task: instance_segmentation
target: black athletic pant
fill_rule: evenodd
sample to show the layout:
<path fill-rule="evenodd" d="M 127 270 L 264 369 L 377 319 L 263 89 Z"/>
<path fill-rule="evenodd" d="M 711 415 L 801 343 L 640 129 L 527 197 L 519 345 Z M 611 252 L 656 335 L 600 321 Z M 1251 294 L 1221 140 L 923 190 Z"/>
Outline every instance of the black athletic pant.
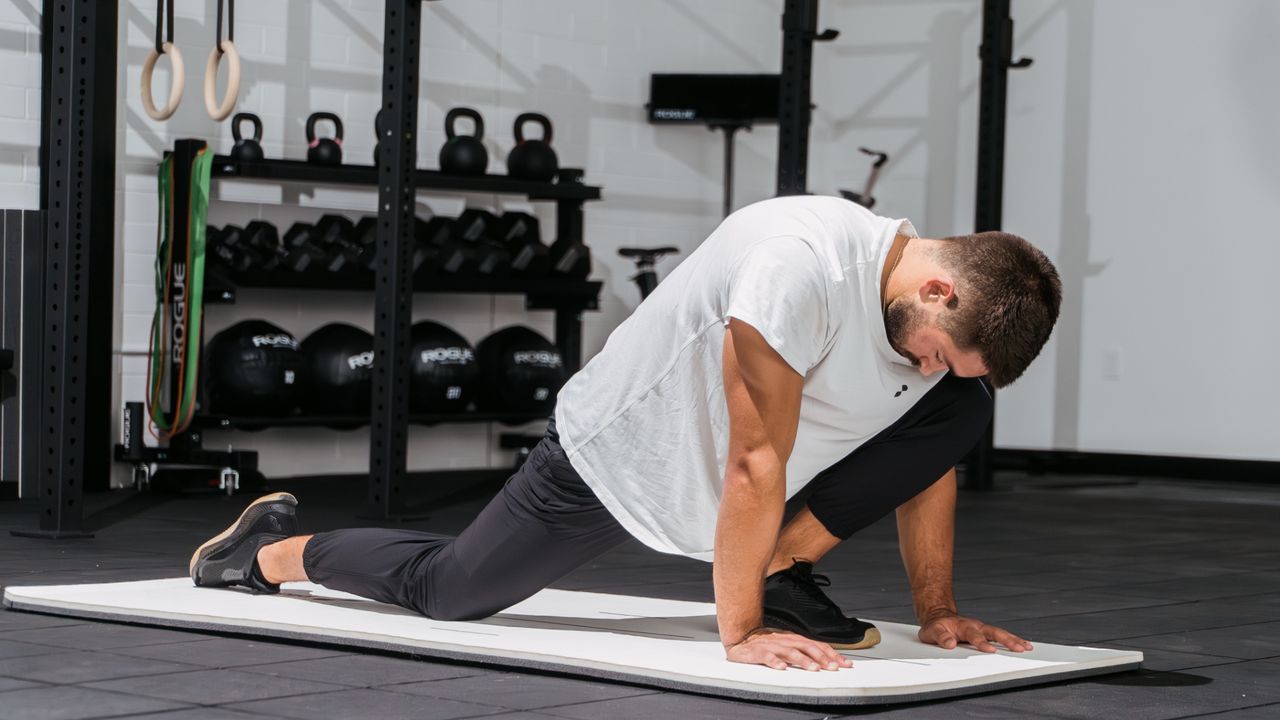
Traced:
<path fill-rule="evenodd" d="M 405 607 L 442 621 L 484 618 L 523 600 L 629 537 L 569 464 L 552 421 L 541 443 L 470 526 L 455 538 L 417 531 L 374 528 L 350 529 L 318 533 L 306 544 L 302 560 L 309 580 L 330 588 Z M 982 381 L 946 376 L 896 423 L 817 476 L 810 484 L 808 504 L 817 519 L 835 536 L 844 539 L 877 520 L 931 485 L 960 460 L 976 442 L 992 416 L 992 397 Z"/>

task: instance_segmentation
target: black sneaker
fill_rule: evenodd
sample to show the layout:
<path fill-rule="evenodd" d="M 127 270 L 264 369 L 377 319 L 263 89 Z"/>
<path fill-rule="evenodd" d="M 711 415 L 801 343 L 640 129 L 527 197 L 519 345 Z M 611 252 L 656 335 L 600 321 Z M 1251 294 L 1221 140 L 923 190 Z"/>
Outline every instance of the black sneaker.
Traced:
<path fill-rule="evenodd" d="M 791 567 L 768 576 L 764 584 L 764 624 L 769 629 L 787 631 L 830 644 L 835 649 L 863 649 L 873 647 L 880 642 L 880 634 L 873 624 L 846 617 L 841 610 L 820 588 L 831 585 L 828 577 L 812 573 L 812 563 L 797 560 Z"/>
<path fill-rule="evenodd" d="M 256 592 L 270 594 L 279 593 L 280 586 L 266 581 L 256 563 L 257 552 L 263 546 L 298 534 L 296 515 L 297 499 L 289 493 L 280 492 L 261 497 L 248 506 L 235 523 L 196 549 L 189 563 L 189 574 L 196 586 L 209 587 L 245 586 Z"/>

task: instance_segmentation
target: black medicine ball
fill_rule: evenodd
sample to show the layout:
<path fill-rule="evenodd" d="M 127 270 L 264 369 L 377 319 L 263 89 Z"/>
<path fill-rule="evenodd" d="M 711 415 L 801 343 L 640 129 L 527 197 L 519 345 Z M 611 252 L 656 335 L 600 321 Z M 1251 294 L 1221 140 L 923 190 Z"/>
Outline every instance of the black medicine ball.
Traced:
<path fill-rule="evenodd" d="M 473 348 L 462 336 L 444 325 L 429 321 L 415 323 L 412 330 L 410 407 L 416 413 L 452 413 L 464 411 L 473 398 L 480 373 Z"/>
<path fill-rule="evenodd" d="M 302 402 L 304 411 L 312 414 L 369 415 L 371 402 L 371 379 L 373 363 L 373 339 L 371 334 L 357 327 L 340 323 L 332 323 L 317 329 L 300 344 L 305 361 L 309 388 Z"/>
<path fill-rule="evenodd" d="M 484 410 L 529 413 L 550 413 L 554 407 L 557 393 L 568 377 L 558 347 L 528 327 L 516 326 L 500 330 L 485 338 L 476 349 L 482 375 L 478 403 Z"/>
<path fill-rule="evenodd" d="M 211 412 L 222 414 L 264 417 L 291 415 L 298 404 L 303 392 L 303 360 L 298 341 L 292 334 L 264 320 L 245 320 L 221 331 L 206 343 L 204 354 L 205 395 Z"/>

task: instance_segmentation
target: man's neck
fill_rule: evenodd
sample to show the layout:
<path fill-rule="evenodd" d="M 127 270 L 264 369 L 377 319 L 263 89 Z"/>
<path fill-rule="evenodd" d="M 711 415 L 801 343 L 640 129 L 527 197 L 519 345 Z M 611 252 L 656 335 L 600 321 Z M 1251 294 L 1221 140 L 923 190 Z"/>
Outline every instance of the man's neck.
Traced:
<path fill-rule="evenodd" d="M 911 238 L 898 233 L 886 257 L 881 277 L 881 295 L 882 309 L 887 309 L 889 299 L 897 296 L 902 291 L 894 286 L 901 286 L 900 276 L 895 273 L 909 247 Z"/>

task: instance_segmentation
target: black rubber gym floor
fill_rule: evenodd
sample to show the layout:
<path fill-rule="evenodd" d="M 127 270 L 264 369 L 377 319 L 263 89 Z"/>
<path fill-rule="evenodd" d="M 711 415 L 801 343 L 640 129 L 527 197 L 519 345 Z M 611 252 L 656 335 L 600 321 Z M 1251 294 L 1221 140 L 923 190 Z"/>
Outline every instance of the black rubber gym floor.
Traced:
<path fill-rule="evenodd" d="M 1206 717 L 1229 719 L 1280 718 L 1280 503 L 1280 488 L 1091 478 L 1002 478 L 998 492 L 961 497 L 956 584 L 962 610 L 1039 641 L 1137 648 L 1147 653 L 1146 670 L 944 702 L 846 712 L 748 704 L 637 687 L 309 646 L 0 611 L 0 715 L 6 719 L 144 717 L 183 719 L 288 718 L 610 718 L 822 718 L 849 714 L 912 718 L 1091 718 L 1124 716 L 1128 720 Z M 105 525 L 92 540 L 55 542 L 11 537 L 7 530 L 34 526 L 33 513 L 19 502 L 0 503 L 0 585 L 98 582 L 183 576 L 192 547 L 233 520 L 250 498 L 221 496 L 137 497 L 121 491 L 95 500 L 112 506 L 94 517 Z M 831 595 L 851 613 L 888 620 L 913 620 L 890 519 L 853 538 L 819 566 L 832 577 Z M 557 587 L 710 601 L 710 566 L 654 553 L 632 543 L 562 580 Z M 276 485 L 300 496 L 300 520 L 305 532 L 358 524 L 349 511 L 363 500 L 359 483 L 297 482 Z M 474 495 L 438 508 L 429 519 L 402 526 L 456 533 L 485 500 Z"/>

